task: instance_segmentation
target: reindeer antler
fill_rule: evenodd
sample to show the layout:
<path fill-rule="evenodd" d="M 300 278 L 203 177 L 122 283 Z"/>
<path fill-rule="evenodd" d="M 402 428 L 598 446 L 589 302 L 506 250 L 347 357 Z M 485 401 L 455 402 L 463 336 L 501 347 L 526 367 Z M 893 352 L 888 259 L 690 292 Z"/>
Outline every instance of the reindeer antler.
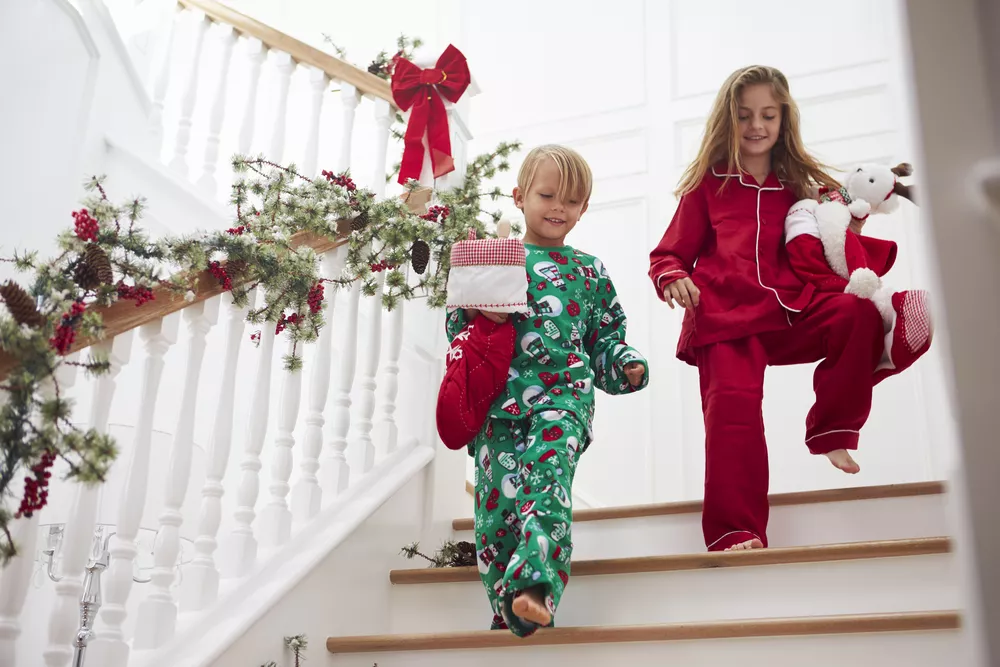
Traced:
<path fill-rule="evenodd" d="M 915 199 L 914 186 L 910 185 L 906 185 L 897 181 L 894 186 L 893 191 L 895 194 L 908 200 L 915 204 L 917 203 Z"/>
<path fill-rule="evenodd" d="M 913 171 L 912 164 L 904 162 L 899 164 L 890 170 L 898 177 L 904 177 L 912 175 Z"/>

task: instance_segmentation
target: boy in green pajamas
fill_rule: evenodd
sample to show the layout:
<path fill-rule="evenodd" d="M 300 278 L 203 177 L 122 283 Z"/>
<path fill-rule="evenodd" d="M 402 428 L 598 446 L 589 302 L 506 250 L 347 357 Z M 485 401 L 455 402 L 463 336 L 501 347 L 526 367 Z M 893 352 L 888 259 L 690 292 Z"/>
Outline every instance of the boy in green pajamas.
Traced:
<path fill-rule="evenodd" d="M 564 240 L 587 208 L 593 180 L 586 161 L 572 149 L 552 145 L 535 148 L 524 159 L 513 194 L 516 206 L 524 212 L 529 312 L 512 315 L 517 337 L 505 392 L 493 403 L 484 428 L 468 448 L 476 460 L 476 501 L 475 522 L 479 571 L 494 612 L 493 629 L 508 628 L 518 636 L 528 636 L 540 626 L 550 625 L 571 571 L 571 486 L 578 458 L 590 443 L 595 389 L 618 395 L 643 389 L 648 382 L 646 359 L 625 343 L 626 319 L 613 285 L 600 260 L 566 245 Z M 508 314 L 456 309 L 448 314 L 447 333 L 451 341 L 471 319 L 481 316 L 501 323 Z"/>

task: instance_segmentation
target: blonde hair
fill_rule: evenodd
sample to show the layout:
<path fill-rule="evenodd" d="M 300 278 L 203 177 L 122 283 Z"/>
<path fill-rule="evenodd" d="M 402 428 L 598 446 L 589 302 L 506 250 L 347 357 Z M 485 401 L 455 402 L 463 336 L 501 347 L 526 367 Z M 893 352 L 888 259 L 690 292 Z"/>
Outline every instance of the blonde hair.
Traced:
<path fill-rule="evenodd" d="M 839 188 L 840 184 L 826 173 L 828 168 L 808 153 L 801 138 L 799 109 L 790 94 L 787 78 L 776 68 L 764 66 L 750 66 L 736 71 L 729 76 L 716 97 L 697 156 L 684 173 L 675 194 L 681 196 L 695 189 L 712 166 L 723 159 L 728 162 L 727 174 L 723 183 L 724 188 L 737 168 L 743 170 L 739 149 L 739 98 L 746 87 L 759 84 L 770 84 L 774 96 L 782 109 L 780 134 L 772 152 L 772 169 L 781 180 L 789 184 L 799 197 L 808 197 L 814 185 Z"/>
<path fill-rule="evenodd" d="M 576 200 L 587 204 L 591 195 L 593 178 L 591 170 L 585 159 L 573 149 L 558 145 L 549 144 L 536 147 L 527 154 L 518 173 L 517 186 L 526 195 L 540 165 L 547 157 L 554 162 L 560 174 L 560 184 L 557 196 L 562 201 Z"/>

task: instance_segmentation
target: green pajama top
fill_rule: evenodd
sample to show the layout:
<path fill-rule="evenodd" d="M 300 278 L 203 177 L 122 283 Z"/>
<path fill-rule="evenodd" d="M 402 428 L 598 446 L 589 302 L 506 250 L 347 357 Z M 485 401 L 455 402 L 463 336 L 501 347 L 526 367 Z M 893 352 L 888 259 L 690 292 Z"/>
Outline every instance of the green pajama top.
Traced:
<path fill-rule="evenodd" d="M 489 417 L 496 419 L 521 419 L 541 410 L 560 409 L 571 411 L 586 425 L 589 442 L 595 405 L 595 387 L 614 395 L 638 391 L 648 384 L 649 372 L 647 362 L 640 353 L 625 342 L 627 320 L 610 277 L 599 259 L 568 246 L 552 248 L 525 244 L 529 312 L 512 315 L 517 337 L 506 390 L 491 407 Z M 457 309 L 448 314 L 446 329 L 450 342 L 467 324 L 463 310 Z M 641 385 L 632 388 L 624 372 L 625 365 L 639 362 L 647 369 Z"/>

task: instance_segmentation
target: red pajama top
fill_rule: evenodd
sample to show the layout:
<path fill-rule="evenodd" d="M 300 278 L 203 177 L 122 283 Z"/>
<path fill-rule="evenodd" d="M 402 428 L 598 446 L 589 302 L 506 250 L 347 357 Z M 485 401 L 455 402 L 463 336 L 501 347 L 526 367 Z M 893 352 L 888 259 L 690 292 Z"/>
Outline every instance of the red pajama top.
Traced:
<path fill-rule="evenodd" d="M 713 167 L 694 190 L 682 197 L 671 222 L 660 242 L 650 255 L 650 276 L 661 299 L 663 287 L 680 278 L 690 277 L 701 292 L 699 307 L 686 311 L 677 350 L 678 358 L 693 365 L 695 361 L 693 351 L 696 347 L 790 327 L 787 311 L 799 312 L 810 302 L 815 288 L 801 280 L 792 269 L 784 245 L 784 220 L 797 198 L 772 172 L 762 186 L 747 173 L 735 173 L 723 189 L 727 166 L 723 164 Z"/>

